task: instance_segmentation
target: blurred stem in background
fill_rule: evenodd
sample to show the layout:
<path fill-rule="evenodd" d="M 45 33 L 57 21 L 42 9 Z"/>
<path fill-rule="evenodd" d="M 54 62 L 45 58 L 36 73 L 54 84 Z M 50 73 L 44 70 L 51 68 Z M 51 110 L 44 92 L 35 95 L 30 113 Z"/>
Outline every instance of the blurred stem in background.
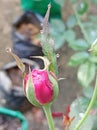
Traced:
<path fill-rule="evenodd" d="M 74 130 L 79 130 L 79 129 L 84 122 L 88 116 L 90 112 L 90 111 L 92 108 L 94 104 L 97 97 L 97 79 L 96 77 L 96 82 L 94 92 L 89 105 L 85 113 L 84 114 L 83 118 L 81 119 L 75 127 Z"/>

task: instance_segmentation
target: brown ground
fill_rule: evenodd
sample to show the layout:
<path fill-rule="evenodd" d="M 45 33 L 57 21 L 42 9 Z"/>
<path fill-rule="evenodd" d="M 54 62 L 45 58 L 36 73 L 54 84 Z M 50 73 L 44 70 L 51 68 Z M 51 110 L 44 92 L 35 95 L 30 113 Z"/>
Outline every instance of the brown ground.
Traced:
<path fill-rule="evenodd" d="M 52 108 L 52 110 L 57 111 L 65 112 L 65 110 L 66 106 L 70 105 L 73 99 L 74 100 L 79 94 L 79 86 L 77 82 L 76 81 L 76 70 L 75 68 L 71 68 L 67 66 L 67 61 L 68 63 L 69 58 L 72 54 L 73 52 L 65 45 L 63 48 L 58 51 L 58 53 L 60 56 L 58 59 L 59 73 L 59 77 L 66 77 L 66 79 L 59 82 L 60 90 L 60 91 L 59 95 Z M 20 15 L 22 11 L 21 11 L 20 7 L 19 0 L 1 0 L 0 3 L 0 66 L 1 66 L 9 61 L 10 58 L 9 57 L 6 53 L 5 50 L 6 47 L 11 47 L 12 43 L 11 38 L 11 24 L 13 20 L 16 16 Z M 25 115 L 29 121 L 29 130 L 48 130 L 47 127 L 47 123 L 45 119 L 43 119 L 43 122 L 35 125 L 35 123 L 33 119 L 33 115 L 31 111 L 30 112 L 28 111 Z M 56 130 L 63 130 L 62 122 L 62 118 L 58 119 L 54 119 L 56 126 Z M 0 129 L 0 130 L 4 130 L 2 129 Z"/>

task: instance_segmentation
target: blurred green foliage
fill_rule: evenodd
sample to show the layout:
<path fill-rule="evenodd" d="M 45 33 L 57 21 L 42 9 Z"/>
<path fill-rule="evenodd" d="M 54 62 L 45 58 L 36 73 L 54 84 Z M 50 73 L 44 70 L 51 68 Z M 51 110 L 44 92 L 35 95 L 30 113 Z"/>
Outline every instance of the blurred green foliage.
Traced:
<path fill-rule="evenodd" d="M 94 12 L 90 12 L 90 6 L 92 6 L 92 8 L 97 4 L 97 0 L 88 0 L 90 1 L 84 0 L 69 0 L 70 3 L 71 1 L 71 6 L 74 12 L 73 12 L 71 16 L 70 14 L 65 22 L 64 22 L 60 19 L 61 20 L 56 20 L 51 22 L 51 33 L 54 38 L 55 36 L 55 48 L 56 50 L 60 48 L 65 44 L 67 43 L 70 48 L 74 50 L 75 54 L 72 55 L 68 63 L 68 65 L 72 67 L 76 67 L 76 65 L 78 70 L 77 73 L 77 77 L 78 81 L 82 87 L 83 92 L 83 96 L 82 97 L 78 97 L 75 101 L 72 102 L 71 107 L 70 115 L 71 119 L 74 115 L 75 117 L 75 118 L 73 122 L 71 123 L 70 130 L 73 130 L 75 126 L 82 117 L 88 106 L 92 97 L 94 88 L 90 86 L 92 86 L 93 81 L 95 81 L 97 66 L 97 58 L 95 54 L 95 49 L 93 53 L 90 53 L 89 50 L 90 49 L 92 44 L 97 38 L 97 17 Z M 80 130 L 97 130 L 97 118 L 96 116 L 97 112 L 96 110 L 96 114 L 90 114 L 84 123 L 81 127 Z M 95 104 L 92 110 L 90 111 L 95 111 L 96 108 L 97 110 L 97 101 L 95 101 Z M 79 28 L 77 32 L 75 28 Z M 92 48 L 94 47 L 93 45 Z M 79 32 L 79 36 L 78 34 Z"/>
<path fill-rule="evenodd" d="M 73 49 L 76 53 L 72 55 L 69 61 L 68 65 L 74 67 L 74 66 L 78 66 L 77 77 L 79 82 L 82 87 L 83 91 L 83 97 L 79 97 L 79 98 L 72 102 L 70 116 L 76 116 L 75 120 L 72 123 L 70 127 L 70 130 L 72 130 L 78 122 L 83 116 L 89 104 L 93 94 L 93 87 L 91 87 L 92 82 L 95 81 L 97 65 L 96 48 L 96 41 L 92 46 L 92 44 L 97 38 L 97 23 L 96 25 L 97 18 L 95 14 L 92 14 L 95 12 L 89 13 L 88 12 L 89 6 L 95 6 L 92 4 L 97 4 L 97 0 L 91 0 L 91 5 L 88 1 L 84 0 L 80 2 L 79 2 L 73 0 L 70 2 L 74 2 L 72 4 L 74 11 L 73 17 L 74 15 L 76 20 L 75 20 L 77 24 L 72 24 L 74 25 L 71 29 L 73 30 L 76 35 L 76 39 L 73 40 L 68 42 L 69 47 Z M 89 115 L 81 127 L 80 130 L 97 130 L 97 124 L 96 126 L 97 119 L 96 115 L 97 111 L 93 114 L 89 114 Z M 78 39 L 77 36 L 77 32 L 73 29 L 76 27 L 80 28 L 80 32 L 82 33 Z M 95 111 L 97 108 L 97 102 L 96 100 L 93 109 L 90 111 Z M 91 49 L 89 48 L 93 49 L 92 53 L 91 53 L 87 50 Z M 75 7 L 75 2 L 76 2 L 76 6 Z M 69 17 L 68 19 L 70 19 Z"/>

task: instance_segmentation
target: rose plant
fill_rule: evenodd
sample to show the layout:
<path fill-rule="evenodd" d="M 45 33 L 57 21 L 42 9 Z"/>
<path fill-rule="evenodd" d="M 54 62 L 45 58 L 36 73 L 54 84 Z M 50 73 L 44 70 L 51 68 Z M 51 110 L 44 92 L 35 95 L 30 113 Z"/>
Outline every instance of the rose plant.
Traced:
<path fill-rule="evenodd" d="M 47 117 L 48 122 L 50 130 L 54 130 L 54 125 L 52 117 L 51 110 L 50 108 L 53 101 L 57 97 L 59 92 L 57 76 L 58 73 L 57 68 L 56 57 L 53 50 L 53 41 L 49 36 L 48 21 L 50 10 L 51 5 L 49 3 L 48 8 L 46 15 L 44 19 L 43 26 L 43 28 L 41 32 L 41 38 L 42 36 L 41 44 L 45 57 L 37 56 L 33 58 L 41 58 L 44 62 L 44 68 L 42 69 L 34 69 L 31 71 L 29 67 L 29 74 L 26 74 L 25 71 L 25 66 L 17 55 L 12 52 L 11 53 L 11 49 L 7 49 L 7 52 L 11 54 L 15 59 L 17 63 L 18 68 L 19 67 L 23 74 L 24 79 L 23 82 L 23 86 L 25 95 L 31 104 L 32 104 L 39 107 L 43 107 L 45 113 Z"/>
<path fill-rule="evenodd" d="M 29 74 L 26 74 L 25 71 L 25 66 L 17 55 L 16 55 L 9 49 L 6 51 L 9 53 L 14 57 L 20 70 L 22 71 L 24 80 L 23 81 L 23 86 L 25 95 L 31 104 L 32 104 L 39 107 L 43 107 L 43 109 L 46 115 L 48 121 L 49 127 L 50 130 L 55 130 L 51 112 L 51 105 L 58 95 L 59 91 L 58 84 L 58 78 L 57 80 L 58 72 L 56 58 L 56 56 L 54 52 L 53 47 L 54 42 L 50 36 L 49 31 L 49 26 L 48 21 L 50 10 L 50 5 L 48 5 L 48 9 L 44 19 L 43 26 L 43 28 L 41 32 L 41 45 L 45 56 L 43 57 L 38 56 L 33 58 L 41 58 L 44 62 L 44 68 L 42 69 L 34 69 L 31 71 L 29 67 Z M 66 130 L 81 130 L 85 128 L 85 127 L 82 126 L 85 121 L 90 114 L 90 112 L 95 103 L 95 101 L 97 97 L 97 82 L 91 99 L 86 109 L 86 112 L 82 113 L 78 112 L 76 115 L 76 112 L 74 114 L 74 109 L 76 110 L 76 106 L 75 104 L 70 106 L 70 109 L 68 109 L 67 114 L 68 115 L 63 115 L 63 120 Z M 92 54 L 97 55 L 97 49 L 96 51 L 97 45 L 97 40 L 96 40 L 91 47 L 90 51 L 91 51 Z M 78 118 L 77 117 L 81 114 L 83 114 L 83 116 Z M 72 126 L 72 122 L 74 122 L 74 126 Z M 88 57 L 86 54 L 86 58 Z M 80 107 L 78 106 L 77 106 L 78 108 Z"/>

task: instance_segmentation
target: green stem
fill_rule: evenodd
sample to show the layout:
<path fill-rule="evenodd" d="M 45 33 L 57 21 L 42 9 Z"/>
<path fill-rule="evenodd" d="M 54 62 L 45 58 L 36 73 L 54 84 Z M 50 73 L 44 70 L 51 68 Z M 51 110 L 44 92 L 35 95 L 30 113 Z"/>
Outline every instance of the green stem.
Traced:
<path fill-rule="evenodd" d="M 50 109 L 51 105 L 49 104 L 44 106 L 43 107 L 44 111 L 46 115 L 49 127 L 50 130 L 54 130 L 55 129 L 53 120 L 51 112 L 51 107 Z"/>
<path fill-rule="evenodd" d="M 90 44 L 90 42 L 87 34 L 84 28 L 82 23 L 76 10 L 74 8 L 75 15 L 78 23 L 84 36 L 84 37 L 88 44 Z"/>
<path fill-rule="evenodd" d="M 74 130 L 79 130 L 79 129 L 86 119 L 88 117 L 89 113 L 93 106 L 97 97 L 97 78 L 96 81 L 94 92 L 92 98 L 88 107 L 85 113 L 84 114 L 83 118 L 81 119 L 75 127 Z"/>

